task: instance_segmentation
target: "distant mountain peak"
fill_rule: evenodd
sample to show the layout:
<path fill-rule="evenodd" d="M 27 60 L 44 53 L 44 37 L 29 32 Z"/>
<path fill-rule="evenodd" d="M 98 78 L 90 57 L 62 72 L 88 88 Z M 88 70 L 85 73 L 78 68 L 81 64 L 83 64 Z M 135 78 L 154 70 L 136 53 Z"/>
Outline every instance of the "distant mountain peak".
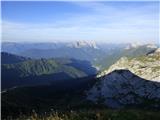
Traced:
<path fill-rule="evenodd" d="M 146 48 L 150 48 L 153 49 L 157 48 L 156 44 L 152 43 L 149 43 L 145 44 L 147 43 L 143 43 L 135 42 L 137 43 L 132 43 L 128 44 L 125 48 L 127 50 L 140 47 L 142 46 L 146 46 Z"/>
<path fill-rule="evenodd" d="M 88 47 L 96 49 L 98 49 L 97 45 L 95 41 L 89 41 L 82 40 L 74 42 L 68 45 L 71 47 L 78 48 Z"/>
<path fill-rule="evenodd" d="M 128 50 L 132 48 L 136 48 L 140 46 L 141 44 L 137 42 L 135 43 L 131 43 L 127 45 L 125 49 Z"/>
<path fill-rule="evenodd" d="M 147 44 L 147 47 L 150 48 L 156 48 L 158 47 L 154 44 Z"/>

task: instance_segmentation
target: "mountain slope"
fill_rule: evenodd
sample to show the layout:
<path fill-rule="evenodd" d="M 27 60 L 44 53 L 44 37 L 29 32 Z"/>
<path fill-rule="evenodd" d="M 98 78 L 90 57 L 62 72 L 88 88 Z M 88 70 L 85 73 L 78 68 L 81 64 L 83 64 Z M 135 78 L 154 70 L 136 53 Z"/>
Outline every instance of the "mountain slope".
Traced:
<path fill-rule="evenodd" d="M 133 58 L 127 57 L 123 57 L 120 59 L 108 69 L 107 69 L 103 71 L 98 75 L 99 77 L 109 73 L 115 70 L 120 69 L 127 69 L 134 73 L 135 74 L 145 79 L 151 80 L 160 81 L 160 55 L 159 48 L 146 55 L 144 55 Z"/>
<path fill-rule="evenodd" d="M 108 75 L 97 79 L 93 77 L 91 78 L 87 78 L 84 80 L 79 79 L 78 81 L 84 81 L 79 84 L 75 85 L 71 81 L 72 86 L 67 87 L 62 87 L 62 85 L 52 85 L 46 86 L 48 85 L 29 87 L 23 87 L 10 89 L 6 91 L 2 92 L 2 113 L 3 117 L 12 116 L 16 116 L 22 113 L 26 114 L 30 113 L 33 109 L 39 113 L 43 113 L 47 111 L 54 110 L 58 111 L 61 113 L 65 111 L 72 110 L 72 111 L 77 110 L 81 112 L 87 113 L 88 110 L 92 110 L 91 116 L 93 116 L 93 112 L 96 111 L 107 110 L 103 103 L 110 107 L 120 107 L 125 106 L 130 108 L 125 108 L 121 111 L 126 110 L 135 109 L 135 111 L 143 109 L 141 110 L 148 109 L 145 111 L 151 110 L 151 108 L 155 109 L 160 109 L 160 83 L 156 82 L 150 81 L 140 78 L 127 70 L 119 70 L 115 71 Z M 122 120 L 126 118 L 127 112 L 122 118 Z M 115 116 L 115 109 L 112 111 Z M 104 114 L 108 114 L 108 110 L 107 112 Z M 120 112 L 120 116 L 123 114 Z M 88 93 L 86 96 L 86 92 Z M 94 101 L 92 102 L 88 100 Z M 81 117 L 78 119 L 81 119 L 82 115 Z M 117 119 L 120 117 L 118 116 Z M 67 84 L 62 84 L 65 85 Z M 86 98 L 87 95 L 87 100 Z"/>
<path fill-rule="evenodd" d="M 71 74 L 70 75 L 74 77 L 77 76 L 77 78 L 80 74 L 80 76 L 83 75 L 85 76 L 85 74 L 70 66 L 66 66 L 59 63 L 58 63 L 54 60 L 40 59 L 42 60 L 29 60 L 21 63 L 13 64 L 2 64 L 2 70 L 5 70 L 6 73 L 7 71 L 10 72 L 11 70 L 16 71 L 14 72 L 18 74 L 17 75 L 21 77 L 25 77 L 31 75 L 35 76 L 36 75 L 48 74 L 55 73 L 63 71 L 67 73 L 67 72 Z M 9 73 L 7 74 L 11 75 Z M 71 72 L 72 71 L 74 72 Z"/>
<path fill-rule="evenodd" d="M 104 104 L 107 106 L 115 108 L 126 107 L 128 106 L 133 107 L 152 108 L 160 108 L 160 83 L 147 80 L 144 79 L 137 76 L 128 70 L 116 70 L 100 78 L 99 79 L 95 85 L 89 90 L 87 94 L 88 94 L 87 99 L 99 104 Z"/>
<path fill-rule="evenodd" d="M 87 47 L 78 48 L 65 46 L 66 47 L 54 49 L 44 49 L 46 50 L 40 49 L 30 49 L 23 52 L 19 53 L 19 55 L 25 55 L 26 57 L 37 58 L 48 58 L 59 57 L 72 58 L 81 60 L 94 61 L 94 59 L 102 56 L 103 54 L 104 56 L 104 52 L 98 49 L 97 49 L 90 47 L 89 48 Z"/>
<path fill-rule="evenodd" d="M 58 58 L 56 59 L 35 59 L 25 60 L 27 61 L 11 64 L 3 64 L 1 65 L 2 75 L 2 89 L 16 86 L 35 85 L 50 84 L 53 82 L 60 80 L 65 80 L 78 78 L 87 77 L 87 76 L 96 74 L 96 69 L 93 67 L 91 65 L 88 61 L 83 61 L 72 59 Z M 12 56 L 11 58 L 6 61 L 12 61 Z"/>
<path fill-rule="evenodd" d="M 26 60 L 29 60 L 29 58 L 27 58 L 20 56 L 12 54 L 5 52 L 1 52 L 1 64 L 10 64 L 15 63 L 22 62 Z"/>
<path fill-rule="evenodd" d="M 97 103 L 104 104 L 111 107 L 122 107 L 130 105 L 131 106 L 151 107 L 156 108 L 160 108 L 160 78 L 160 54 L 159 49 L 158 49 L 147 55 L 140 56 L 133 58 L 131 58 L 123 57 L 114 64 L 108 69 L 102 72 L 96 77 L 100 78 L 98 79 L 96 84 L 88 91 L 88 99 Z"/>

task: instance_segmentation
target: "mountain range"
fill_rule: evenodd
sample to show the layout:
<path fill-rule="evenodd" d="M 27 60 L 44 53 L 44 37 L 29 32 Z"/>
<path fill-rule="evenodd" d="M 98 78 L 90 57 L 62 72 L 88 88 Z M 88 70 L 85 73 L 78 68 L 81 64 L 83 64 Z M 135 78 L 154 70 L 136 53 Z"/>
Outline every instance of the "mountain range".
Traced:
<path fill-rule="evenodd" d="M 55 56 L 45 57 L 48 44 L 39 51 L 45 51 L 44 54 L 37 52 L 33 53 L 34 56 L 39 55 L 40 57 L 33 57 L 24 53 L 22 57 L 18 52 L 14 53 L 10 53 L 8 48 L 7 52 L 1 52 L 2 90 L 2 115 L 4 119 L 7 116 L 17 116 L 21 113 L 27 114 L 34 109 L 35 110 L 41 113 L 53 109 L 59 110 L 61 111 L 85 109 L 93 108 L 93 109 L 102 108 L 135 109 L 160 110 L 160 68 L 159 64 L 160 58 L 160 49 L 153 45 L 146 44 L 146 45 L 125 45 L 113 45 L 107 48 L 102 46 L 95 45 L 95 43 L 87 45 L 84 41 L 76 44 L 64 45 L 66 46 L 59 57 L 52 57 Z M 84 55 L 89 55 L 87 59 L 74 59 L 79 57 L 79 50 Z M 65 50 L 70 56 L 66 57 L 63 53 Z M 24 49 L 16 45 L 16 49 Z M 60 49 L 59 44 L 54 50 Z M 104 54 L 98 54 L 100 50 Z M 93 58 L 97 60 L 93 61 L 88 60 L 93 59 Z M 78 57 L 74 57 L 76 53 Z M 55 51 L 50 50 L 51 53 Z M 41 47 L 37 46 L 36 49 Z M 95 57 L 96 53 L 98 56 Z M 67 50 L 70 49 L 70 52 Z"/>
<path fill-rule="evenodd" d="M 101 43 L 97 43 L 93 41 L 77 41 L 75 42 L 70 42 L 62 43 L 64 42 L 54 43 L 14 43 L 6 42 L 2 43 L 2 51 L 10 53 L 29 58 L 37 59 L 44 58 L 70 58 L 81 60 L 85 60 L 91 62 L 92 65 L 100 70 L 110 66 L 120 58 L 124 56 L 137 56 L 146 54 L 150 51 L 157 49 L 157 45 L 151 44 L 125 44 L 113 44 Z"/>
<path fill-rule="evenodd" d="M 73 79 L 77 78 L 86 77 L 90 75 L 95 75 L 97 72 L 97 70 L 87 61 L 78 60 L 74 59 L 60 58 L 56 58 L 44 59 L 46 58 L 40 59 L 31 59 L 22 57 L 7 53 L 2 52 L 1 54 L 2 60 L 1 71 L 2 69 L 2 89 L 7 88 L 22 86 L 31 85 L 38 85 L 51 84 L 55 82 L 56 81 L 62 81 L 69 79 Z"/>

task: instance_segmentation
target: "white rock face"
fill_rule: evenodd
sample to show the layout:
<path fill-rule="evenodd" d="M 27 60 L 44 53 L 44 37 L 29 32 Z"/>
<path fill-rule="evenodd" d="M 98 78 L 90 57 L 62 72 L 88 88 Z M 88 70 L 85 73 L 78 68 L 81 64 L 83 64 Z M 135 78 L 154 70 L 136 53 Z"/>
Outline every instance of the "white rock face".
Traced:
<path fill-rule="evenodd" d="M 87 92 L 87 99 L 88 99 L 97 103 L 99 103 L 99 102 L 111 107 L 122 107 L 126 105 L 137 105 L 149 103 L 149 106 L 154 107 L 159 107 L 160 109 L 160 53 L 158 48 L 157 50 L 152 53 L 148 55 L 142 56 L 135 58 L 131 58 L 123 57 L 114 64 L 107 70 L 103 71 L 96 77 L 100 80 Z"/>
<path fill-rule="evenodd" d="M 78 48 L 86 47 L 90 47 L 95 49 L 99 49 L 98 48 L 95 41 L 78 41 L 74 42 L 68 46 Z"/>
<path fill-rule="evenodd" d="M 151 106 L 156 106 L 160 107 L 158 103 L 160 103 L 160 83 L 156 82 L 148 81 L 137 76 L 127 70 L 116 70 L 103 77 L 101 77 L 97 83 L 88 91 L 87 96 L 88 94 L 87 99 L 88 99 L 95 102 L 95 103 L 99 103 L 100 102 L 110 107 L 116 108 L 118 107 L 122 107 L 126 105 L 136 105 L 141 104 L 145 101 L 152 101 Z"/>

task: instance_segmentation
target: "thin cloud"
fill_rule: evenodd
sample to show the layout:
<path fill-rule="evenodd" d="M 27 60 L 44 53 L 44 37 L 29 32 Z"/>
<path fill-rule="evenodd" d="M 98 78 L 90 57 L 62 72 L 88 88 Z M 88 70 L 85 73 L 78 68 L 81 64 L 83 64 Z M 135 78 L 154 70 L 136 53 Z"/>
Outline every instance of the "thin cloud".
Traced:
<path fill-rule="evenodd" d="M 153 4 L 148 4 L 134 8 L 135 7 L 123 7 L 126 9 L 122 9 L 122 7 L 106 4 L 102 2 L 99 3 L 95 2 L 72 2 L 72 4 L 83 7 L 87 8 L 92 12 L 85 14 L 72 14 L 69 18 L 57 20 L 53 22 L 47 23 L 40 23 L 36 24 L 26 23 L 18 23 L 10 21 L 2 20 L 2 37 L 3 41 L 13 40 L 14 41 L 32 41 L 36 40 L 39 41 L 70 40 L 78 40 L 76 39 L 90 40 L 90 39 L 98 41 L 100 40 L 110 42 L 112 41 L 117 42 L 118 39 L 120 43 L 121 42 L 128 42 L 128 40 L 137 41 L 155 42 L 158 41 L 158 12 Z"/>

